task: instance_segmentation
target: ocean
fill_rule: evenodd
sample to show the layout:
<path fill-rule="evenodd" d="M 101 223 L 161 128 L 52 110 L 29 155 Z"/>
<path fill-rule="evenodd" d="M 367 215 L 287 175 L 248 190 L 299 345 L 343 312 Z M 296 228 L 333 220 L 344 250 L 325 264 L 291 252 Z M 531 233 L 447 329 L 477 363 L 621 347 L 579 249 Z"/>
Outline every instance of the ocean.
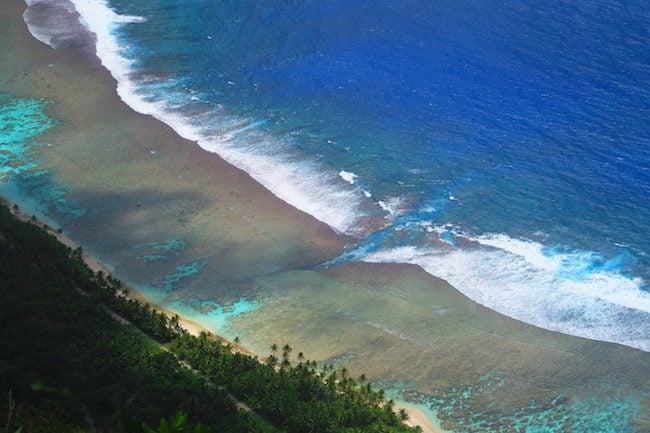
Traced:
<path fill-rule="evenodd" d="M 323 266 L 350 261 L 414 263 L 447 281 L 470 298 L 505 315 L 546 329 L 650 350 L 650 127 L 650 13 L 643 2 L 561 2 L 435 1 L 375 2 L 197 1 L 181 3 L 165 0 L 143 2 L 74 0 L 83 24 L 97 35 L 97 54 L 118 81 L 118 94 L 137 111 L 154 116 L 251 175 L 280 198 L 353 238 L 345 254 Z"/>
<path fill-rule="evenodd" d="M 76 241 L 127 284 L 148 299 L 229 339 L 239 337 L 245 347 L 263 357 L 272 342 L 291 345 L 313 359 L 364 374 L 393 399 L 415 405 L 449 431 L 638 432 L 647 430 L 650 338 L 649 185 L 648 79 L 650 14 L 640 2 L 351 2 L 193 2 L 105 0 L 28 0 L 24 18 L 32 35 L 57 51 L 24 37 L 11 12 L 0 10 L 0 85 L 0 194 Z M 246 172 L 277 197 L 328 225 L 342 237 L 273 197 L 243 173 L 221 162 L 217 155 Z M 115 98 L 115 85 L 96 64 L 94 52 L 116 80 L 118 96 L 143 117 Z M 184 141 L 149 116 L 160 119 L 190 141 Z M 7 8 L 21 14 L 25 4 L 11 0 Z"/>

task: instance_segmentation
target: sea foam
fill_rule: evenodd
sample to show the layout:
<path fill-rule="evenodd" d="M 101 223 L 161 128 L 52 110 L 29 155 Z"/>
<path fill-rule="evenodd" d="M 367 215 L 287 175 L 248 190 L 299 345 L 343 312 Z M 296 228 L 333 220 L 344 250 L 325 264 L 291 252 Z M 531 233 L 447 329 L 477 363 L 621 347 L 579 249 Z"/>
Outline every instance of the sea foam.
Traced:
<path fill-rule="evenodd" d="M 363 207 L 367 208 L 372 206 L 360 190 L 345 182 L 336 173 L 315 162 L 308 161 L 290 153 L 279 139 L 254 127 L 256 121 L 238 118 L 219 107 L 196 115 L 181 112 L 200 97 L 193 95 L 171 95 L 167 98 L 161 98 L 157 95 L 147 94 L 147 89 L 132 78 L 134 70 L 132 61 L 127 58 L 125 48 L 119 44 L 117 33 L 122 26 L 143 22 L 145 17 L 118 15 L 104 1 L 72 0 L 81 22 L 96 38 L 96 54 L 117 81 L 117 92 L 121 99 L 138 112 L 157 118 L 170 126 L 182 137 L 196 142 L 203 148 L 218 155 L 230 163 L 243 170 L 285 202 L 313 216 L 339 232 L 353 235 L 365 232 L 360 222 L 364 215 Z M 165 85 L 161 82 L 158 91 Z"/>
<path fill-rule="evenodd" d="M 542 328 L 592 339 L 623 344 L 650 352 L 650 294 L 642 290 L 642 279 L 625 275 L 618 270 L 616 265 L 595 253 L 582 251 L 562 252 L 528 240 L 514 239 L 502 234 L 488 234 L 475 237 L 467 236 L 464 240 L 477 242 L 478 247 L 447 250 L 409 246 L 393 248 L 372 253 L 362 259 L 368 262 L 388 262 L 417 264 L 430 274 L 444 279 L 474 301 L 505 315 Z"/>
<path fill-rule="evenodd" d="M 346 170 L 340 170 L 339 175 L 342 179 L 351 184 L 355 183 L 358 177 L 355 173 L 344 171 Z"/>

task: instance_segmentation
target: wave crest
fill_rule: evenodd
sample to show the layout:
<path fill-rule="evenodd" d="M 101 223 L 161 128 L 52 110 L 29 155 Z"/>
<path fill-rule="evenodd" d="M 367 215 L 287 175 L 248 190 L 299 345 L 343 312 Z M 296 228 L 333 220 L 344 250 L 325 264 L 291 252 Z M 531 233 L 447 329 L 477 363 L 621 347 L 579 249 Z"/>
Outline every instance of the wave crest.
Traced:
<path fill-rule="evenodd" d="M 546 248 L 537 242 L 514 239 L 502 234 L 465 238 L 477 243 L 479 247 L 447 250 L 409 246 L 375 252 L 361 259 L 370 262 L 389 262 L 417 264 L 430 274 L 444 279 L 472 300 L 505 315 L 545 329 L 592 339 L 623 344 L 650 352 L 650 294 L 642 290 L 643 279 L 623 275 L 616 259 L 609 261 L 592 252 L 563 252 L 558 249 Z"/>

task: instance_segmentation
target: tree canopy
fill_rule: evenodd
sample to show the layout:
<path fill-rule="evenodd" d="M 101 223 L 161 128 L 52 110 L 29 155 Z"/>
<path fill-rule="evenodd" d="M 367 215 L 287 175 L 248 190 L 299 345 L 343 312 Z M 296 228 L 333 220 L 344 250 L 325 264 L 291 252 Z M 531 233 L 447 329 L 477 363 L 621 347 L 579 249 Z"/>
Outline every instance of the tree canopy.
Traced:
<path fill-rule="evenodd" d="M 125 432 L 129 433 L 174 432 L 328 432 L 408 432 L 417 430 L 403 424 L 405 413 L 394 413 L 393 403 L 367 385 L 358 384 L 343 371 L 319 368 L 300 353 L 293 360 L 291 347 L 272 345 L 272 353 L 265 363 L 237 351 L 207 333 L 194 337 L 181 328 L 178 316 L 169 317 L 143 302 L 130 298 L 120 281 L 101 272 L 95 273 L 85 265 L 81 249 L 71 250 L 34 222 L 20 222 L 5 205 L 0 205 L 0 373 L 0 419 L 6 422 L 5 433 L 50 432 Z M 233 398 L 245 403 L 253 412 L 238 408 Z M 116 322 L 115 313 L 126 319 L 133 325 Z"/>

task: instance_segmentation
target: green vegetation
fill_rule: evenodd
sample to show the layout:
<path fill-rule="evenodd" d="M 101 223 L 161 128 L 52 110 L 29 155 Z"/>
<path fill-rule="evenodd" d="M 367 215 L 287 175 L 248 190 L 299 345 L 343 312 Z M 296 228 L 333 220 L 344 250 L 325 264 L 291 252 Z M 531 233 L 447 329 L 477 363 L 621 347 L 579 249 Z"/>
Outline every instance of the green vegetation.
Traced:
<path fill-rule="evenodd" d="M 264 363 L 253 357 L 236 352 L 209 335 L 191 336 L 179 326 L 178 317 L 169 318 L 143 303 L 128 297 L 120 282 L 108 275 L 92 272 L 83 262 L 81 248 L 73 251 L 62 244 L 52 235 L 33 224 L 18 221 L 5 206 L 0 205 L 0 401 L 0 433 L 57 432 L 126 432 L 130 433 L 213 432 L 416 432 L 403 424 L 404 414 L 395 414 L 392 401 L 384 400 L 383 394 L 350 379 L 345 370 L 337 371 L 330 367 L 319 368 L 299 353 L 292 364 L 291 347 L 273 345 L 271 354 Z M 232 396 L 245 403 L 255 412 L 238 409 Z M 116 313 L 136 326 L 124 324 L 112 317 Z"/>
<path fill-rule="evenodd" d="M 0 421 L 0 431 L 20 432 L 135 431 L 140 424 L 158 425 L 160 420 L 183 410 L 193 422 L 201 422 L 219 432 L 276 431 L 258 419 L 238 410 L 225 391 L 210 384 L 179 364 L 176 358 L 133 326 L 121 324 L 110 316 L 101 300 L 106 298 L 107 286 L 94 281 L 107 280 L 101 276 L 94 277 L 82 261 L 80 251 L 73 252 L 44 231 L 32 224 L 19 222 L 4 207 L 0 207 Z M 123 311 L 134 311 L 130 318 L 143 325 L 142 329 L 158 338 L 161 318 L 144 305 L 123 298 Z"/>

